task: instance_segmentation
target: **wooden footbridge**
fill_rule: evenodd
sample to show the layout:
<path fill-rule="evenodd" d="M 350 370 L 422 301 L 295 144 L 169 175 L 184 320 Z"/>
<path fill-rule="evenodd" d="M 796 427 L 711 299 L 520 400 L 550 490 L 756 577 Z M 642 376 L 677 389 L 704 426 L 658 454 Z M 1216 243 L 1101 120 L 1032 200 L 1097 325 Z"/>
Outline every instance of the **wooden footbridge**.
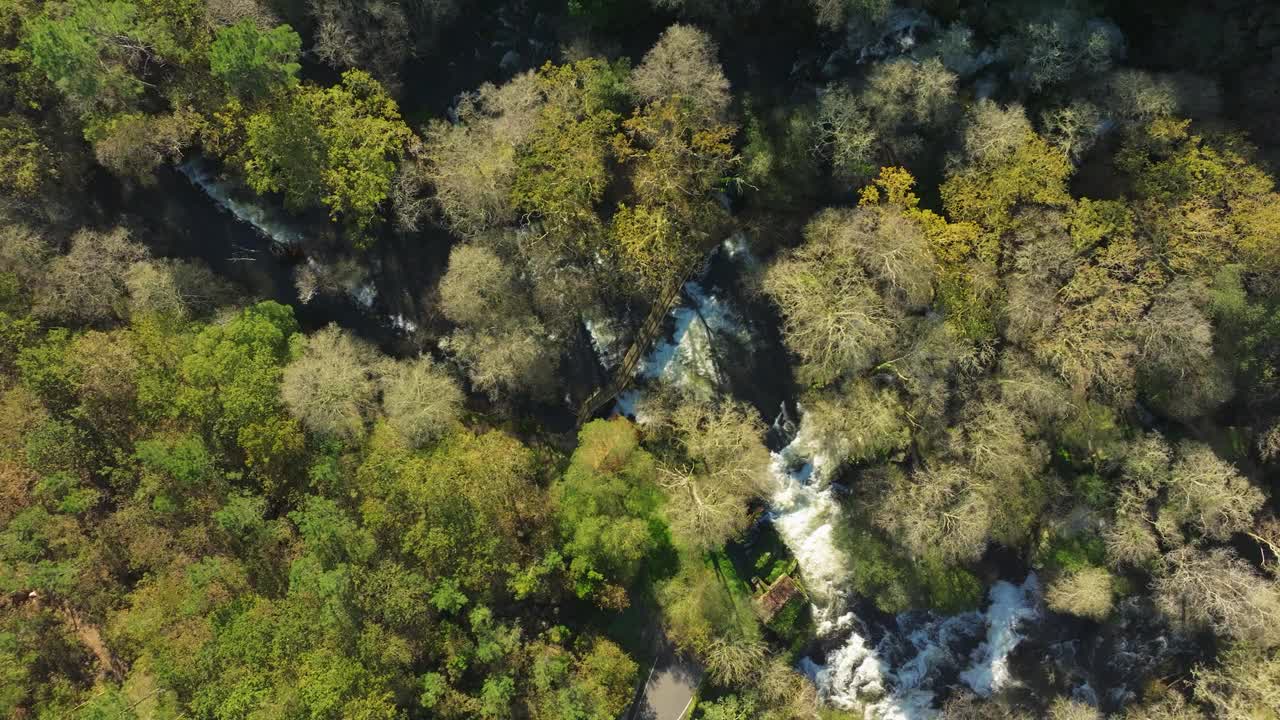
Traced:
<path fill-rule="evenodd" d="M 581 403 L 577 415 L 577 426 L 581 426 L 628 387 L 634 379 L 635 372 L 654 342 L 663 331 L 665 318 L 681 300 L 683 286 L 694 274 L 699 265 L 695 266 L 674 280 L 664 291 L 653 306 L 609 383 L 598 388 Z"/>

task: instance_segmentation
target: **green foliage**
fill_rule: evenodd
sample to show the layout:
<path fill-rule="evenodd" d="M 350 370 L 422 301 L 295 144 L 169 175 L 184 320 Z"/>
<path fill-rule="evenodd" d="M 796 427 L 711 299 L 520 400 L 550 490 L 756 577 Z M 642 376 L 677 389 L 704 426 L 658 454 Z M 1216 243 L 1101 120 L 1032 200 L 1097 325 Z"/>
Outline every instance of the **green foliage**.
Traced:
<path fill-rule="evenodd" d="M 39 344 L 32 344 L 19 350 L 16 363 L 21 383 L 55 411 L 67 411 L 74 404 L 79 382 L 77 370 L 69 361 L 68 352 L 74 336 L 65 328 L 55 328 L 46 334 Z M 21 325 L 13 329 L 21 332 Z"/>
<path fill-rule="evenodd" d="M 1072 536 L 1065 536 L 1054 534 L 1038 550 L 1038 563 L 1053 573 L 1072 573 L 1085 568 L 1104 565 L 1106 560 L 1106 549 L 1102 538 L 1095 536 L 1076 535 Z"/>
<path fill-rule="evenodd" d="M 650 556 L 662 541 L 661 524 L 655 516 L 661 497 L 655 482 L 655 468 L 653 458 L 639 447 L 636 429 L 629 421 L 620 418 L 609 421 L 591 421 L 579 433 L 579 442 L 563 478 L 553 491 L 557 518 L 565 538 L 564 551 L 571 559 L 569 570 L 579 597 L 589 597 L 601 591 L 606 582 L 625 586 L 635 577 L 645 559 Z"/>
<path fill-rule="evenodd" d="M 512 437 L 493 431 L 477 436 L 464 430 L 446 437 L 424 454 L 411 454 L 397 440 L 375 450 L 357 472 L 366 500 L 360 507 L 364 523 L 381 545 L 398 548 L 406 557 L 413 558 L 432 584 L 449 579 L 463 592 L 470 594 L 484 592 L 505 577 L 513 562 L 516 568 L 532 559 L 533 549 L 521 540 L 521 529 L 539 523 L 547 508 L 545 497 L 535 484 L 533 453 Z M 375 437 L 374 444 L 381 444 L 385 439 Z M 449 592 L 450 603 L 457 593 Z"/>
<path fill-rule="evenodd" d="M 1095 473 L 1083 473 L 1073 477 L 1073 494 L 1083 502 L 1092 507 L 1100 509 L 1107 507 L 1112 498 L 1110 489 L 1105 478 Z"/>
<path fill-rule="evenodd" d="M 33 199 L 53 181 L 57 178 L 61 170 L 58 166 L 59 156 L 51 151 L 29 120 L 17 115 L 11 115 L 0 118 L 0 190 L 24 199 Z"/>
<path fill-rule="evenodd" d="M 613 109 L 619 104 L 621 83 L 626 73 L 625 65 L 610 65 L 596 58 L 562 66 L 546 65 L 538 73 L 538 86 L 549 99 L 530 137 L 518 148 L 516 158 L 517 169 L 512 190 L 512 203 L 543 220 L 548 232 L 559 242 L 581 245 L 598 231 L 599 221 L 594 208 L 601 199 L 608 183 L 608 142 L 620 117 Z"/>
<path fill-rule="evenodd" d="M 875 531 L 861 526 L 855 521 L 842 530 L 838 540 L 840 548 L 859 560 L 851 566 L 850 586 L 857 594 L 869 598 L 881 610 L 888 613 L 896 613 L 911 609 L 933 609 L 943 612 L 952 613 L 976 607 L 982 596 L 982 586 L 974 575 L 963 568 L 948 564 L 932 554 L 915 561 L 900 553 Z"/>
<path fill-rule="evenodd" d="M 243 143 L 231 158 L 242 167 L 247 185 L 258 193 L 280 192 L 289 206 L 298 209 L 325 206 L 333 220 L 341 220 L 362 243 L 377 220 L 379 208 L 389 196 L 397 162 L 410 136 L 394 100 L 378 82 L 362 71 L 353 70 L 343 74 L 342 84 L 328 88 L 303 86 L 243 120 Z"/>
<path fill-rule="evenodd" d="M 1237 265 L 1228 265 L 1219 269 L 1212 280 L 1209 302 L 1209 309 L 1216 322 L 1217 354 L 1229 363 L 1242 397 L 1251 403 L 1260 405 L 1280 396 L 1280 375 L 1277 371 L 1280 357 L 1280 303 L 1273 298 L 1251 295 L 1245 289 L 1243 282 L 1244 267 Z"/>
<path fill-rule="evenodd" d="M 694 717 L 700 720 L 750 720 L 757 717 L 757 703 L 750 697 L 741 697 L 730 694 L 710 702 L 703 701 L 697 703 Z"/>
<path fill-rule="evenodd" d="M 8 593 L 37 591 L 49 595 L 67 595 L 76 591 L 80 585 L 82 572 L 86 570 L 90 550 L 88 541 L 81 533 L 74 519 L 65 515 L 51 513 L 42 507 L 30 507 L 16 514 L 0 532 L 0 591 Z"/>
<path fill-rule="evenodd" d="M 998 238 L 1016 226 L 1015 210 L 1028 205 L 1067 206 L 1072 202 L 1067 190 L 1067 182 L 1073 168 L 1067 157 L 1038 136 L 1031 134 L 1006 155 L 983 159 L 951 175 L 939 188 L 945 208 L 952 221 L 971 222 L 983 227 L 989 238 L 978 251 L 978 258 L 991 262 L 998 258 Z"/>
<path fill-rule="evenodd" d="M 759 623 L 750 606 L 750 597 L 745 587 L 733 571 L 730 562 L 728 575 L 718 572 L 713 559 L 682 556 L 678 574 L 659 585 L 657 598 L 662 608 L 669 636 L 680 648 L 701 653 L 709 649 L 716 639 L 736 639 L 755 640 L 760 636 Z"/>
<path fill-rule="evenodd" d="M 179 46 L 171 31 L 162 20 L 151 16 L 137 3 L 124 0 L 97 2 L 93 0 L 72 0 L 68 2 L 52 3 L 27 25 L 24 45 L 31 58 L 31 62 L 81 113 L 121 111 L 130 107 L 143 95 L 146 85 L 136 70 L 150 61 L 164 62 L 165 58 L 179 53 Z"/>
<path fill-rule="evenodd" d="M 1123 449 L 1125 438 L 1125 428 L 1114 410 L 1107 405 L 1087 400 L 1068 421 L 1060 426 L 1059 430 L 1062 446 L 1059 451 L 1065 460 L 1079 467 L 1101 467 L 1113 461 Z"/>
<path fill-rule="evenodd" d="M 797 443 L 825 482 L 854 479 L 830 549 L 849 561 L 841 585 L 886 612 L 972 610 L 985 589 L 968 564 L 1000 545 L 1043 571 L 1049 609 L 1108 623 L 1116 596 L 1150 590 L 1152 606 L 1182 629 L 1220 636 L 1180 693 L 1221 714 L 1247 716 L 1275 695 L 1274 553 L 1236 557 L 1229 544 L 1277 542 L 1261 479 L 1280 457 L 1280 197 L 1257 149 L 1227 130 L 1211 81 L 1111 69 L 1122 44 L 1111 23 L 1068 10 L 924 3 L 947 27 L 907 55 L 821 70 L 837 81 L 817 96 L 793 92 L 765 53 L 727 74 L 754 93 L 735 97 L 708 33 L 673 24 L 637 68 L 591 56 L 592 43 L 566 44 L 563 61 L 460 96 L 448 120 L 421 115 L 436 100 L 393 79 L 406 58 L 447 59 L 432 40 L 458 1 L 0 0 L 0 594 L 0 715 L 17 718 L 614 720 L 627 707 L 657 630 L 704 663 L 713 682 L 693 716 L 710 719 L 832 717 L 793 661 L 813 641 L 809 603 L 793 598 L 762 627 L 748 578 L 803 577 L 779 536 L 760 526 L 738 544 L 774 485 L 759 412 L 704 384 L 713 402 L 693 405 L 655 389 L 642 431 L 623 418 L 585 423 L 571 452 L 555 427 L 563 393 L 578 399 L 582 317 L 633 332 L 653 297 L 737 229 L 777 257 L 736 258 L 732 286 L 754 333 L 776 325 L 796 360 L 805 425 Z M 366 246 L 394 210 L 398 247 L 341 261 L 426 274 L 410 356 L 392 360 L 332 329 L 305 337 L 291 307 L 249 303 L 196 263 L 164 257 L 190 249 L 168 199 L 169 165 L 197 147 L 253 192 L 278 194 L 324 255 L 336 236 Z M 804 17 L 757 0 L 568 0 L 569 11 L 627 52 L 660 15 L 699 19 L 723 38 L 812 31 Z M 863 43 L 882 31 L 889 0 L 810 0 L 820 26 Z M 440 263 L 397 269 L 395 259 L 435 213 L 466 240 Z M 1021 105 L 979 100 L 980 38 L 1046 135 L 1038 136 Z M 1265 107 L 1259 67 L 1222 67 L 1233 109 Z M 281 19 L 305 31 L 314 58 L 348 70 L 336 84 L 301 80 L 302 37 Z M 838 186 L 876 177 L 842 207 L 814 213 L 828 166 Z M 1119 154 L 1096 142 L 1101 117 L 1115 117 Z M 739 229 L 719 202 L 727 189 L 748 211 Z M 1109 199 L 1073 198 L 1068 183 L 1078 162 L 1078 183 Z M 883 159 L 921 164 L 922 189 L 903 167 L 876 168 Z M 1212 120 L 1214 132 L 1171 117 L 1175 109 Z M 98 169 L 126 183 L 122 199 L 110 192 Z M 1171 445 L 1149 428 L 1202 440 Z M 142 216 L 117 224 L 120 200 Z M 425 131 L 415 138 L 394 97 Z M 311 227 L 325 212 L 337 231 Z"/>
<path fill-rule="evenodd" d="M 251 20 L 247 19 L 219 30 L 210 49 L 210 68 L 214 76 L 220 79 L 242 96 L 261 97 L 278 88 L 295 86 L 300 66 L 297 61 L 301 49 L 301 39 L 289 25 L 281 25 L 265 32 Z"/>
<path fill-rule="evenodd" d="M 1077 253 L 1087 252 L 1108 238 L 1132 236 L 1134 230 L 1134 219 L 1132 210 L 1123 202 L 1080 198 L 1071 209 L 1070 232 L 1074 247 Z"/>
<path fill-rule="evenodd" d="M 679 272 L 697 259 L 697 248 L 690 246 L 682 235 L 680 228 L 666 210 L 660 207 L 640 206 L 633 208 L 620 203 L 609 228 L 610 241 L 620 255 L 623 268 L 633 277 L 640 288 L 653 293 L 663 292 L 672 281 L 679 277 Z"/>
<path fill-rule="evenodd" d="M 814 122 L 812 108 L 801 107 L 788 111 L 777 108 L 749 109 L 746 116 L 742 154 L 741 185 L 752 191 L 751 195 L 766 208 L 787 209 L 804 204 L 817 193 L 817 170 L 812 153 L 811 127 Z"/>
<path fill-rule="evenodd" d="M 268 301 L 249 307 L 226 323 L 208 326 L 197 335 L 191 351 L 181 362 L 181 385 L 174 403 L 175 408 L 226 447 L 238 448 L 248 466 L 271 487 L 301 447 L 302 438 L 296 422 L 286 416 L 281 404 L 279 386 L 283 366 L 289 357 L 291 340 L 298 328 L 291 308 Z"/>
<path fill-rule="evenodd" d="M 594 638 L 582 643 L 585 651 L 576 656 L 557 647 L 546 645 L 533 649 L 532 692 L 535 699 L 531 704 L 531 715 L 538 720 L 552 720 L 560 718 L 580 718 L 584 720 L 613 720 L 626 706 L 638 673 L 638 665 L 615 644 L 602 638 Z"/>
<path fill-rule="evenodd" d="M 79 478 L 65 471 L 59 471 L 45 477 L 36 484 L 33 494 L 35 498 L 42 502 L 51 512 L 70 515 L 81 514 L 93 508 L 99 501 L 101 494 L 97 489 L 87 485 Z"/>

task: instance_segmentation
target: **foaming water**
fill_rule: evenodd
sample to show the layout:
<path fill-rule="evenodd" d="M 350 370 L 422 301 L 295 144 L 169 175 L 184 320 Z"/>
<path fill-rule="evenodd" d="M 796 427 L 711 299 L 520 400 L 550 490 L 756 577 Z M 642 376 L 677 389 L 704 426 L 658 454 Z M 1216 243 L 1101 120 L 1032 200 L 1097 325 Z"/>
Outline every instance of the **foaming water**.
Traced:
<path fill-rule="evenodd" d="M 996 583 L 989 592 L 991 604 L 986 613 L 987 634 L 984 643 L 974 652 L 973 663 L 970 668 L 961 673 L 961 677 L 978 695 L 986 697 L 1010 683 L 1012 679 L 1008 661 L 1009 656 L 1024 636 L 1019 630 L 1023 623 L 1035 621 L 1041 616 L 1038 607 L 1039 587 L 1037 575 L 1030 573 L 1022 585 L 1015 586 L 1003 581 Z"/>
<path fill-rule="evenodd" d="M 278 210 L 261 204 L 245 201 L 237 197 L 233 185 L 219 178 L 206 161 L 197 157 L 184 162 L 178 167 L 179 171 L 204 192 L 220 206 L 273 241 L 284 246 L 293 246 L 301 244 L 305 238 Z"/>
<path fill-rule="evenodd" d="M 642 383 L 657 381 L 671 384 L 696 397 L 709 400 L 721 393 L 725 386 L 725 378 L 716 349 L 717 345 L 729 337 L 748 345 L 753 337 L 741 317 L 729 304 L 715 294 L 707 292 L 697 281 L 685 283 L 684 293 L 689 302 L 671 310 L 673 329 L 669 337 L 657 342 L 637 368 L 637 379 Z M 594 320 L 585 325 L 603 360 L 619 353 L 611 346 L 615 337 L 606 324 Z M 643 396 L 643 389 L 634 388 L 619 394 L 615 408 L 616 413 L 630 416 L 642 423 L 644 418 L 637 414 L 639 401 Z"/>
<path fill-rule="evenodd" d="M 772 469 L 777 488 L 771 498 L 772 518 L 776 529 L 795 557 L 810 594 L 819 636 L 844 640 L 822 663 L 805 657 L 800 666 L 813 679 L 823 700 L 838 708 L 862 712 L 865 717 L 886 720 L 914 720 L 938 716 L 934 706 L 937 695 L 960 680 L 983 698 L 1013 683 L 1008 658 L 1023 638 L 1023 624 L 1039 618 L 1039 583 L 1033 573 L 1019 586 L 1001 580 L 990 588 L 988 609 L 944 616 L 922 611 L 899 614 L 874 645 L 864 624 L 847 609 L 852 598 L 844 583 L 855 558 L 845 556 L 834 539 L 843 513 L 829 483 L 834 464 L 807 435 L 803 421 L 789 444 L 774 454 Z"/>
<path fill-rule="evenodd" d="M 843 585 L 848 574 L 847 558 L 835 551 L 835 533 L 842 512 L 826 477 L 829 460 L 821 453 L 806 458 L 798 449 L 807 445 L 803 424 L 798 434 L 785 448 L 772 454 L 771 472 L 775 481 L 775 490 L 770 499 L 771 516 L 774 526 L 797 560 L 814 605 L 816 619 L 820 633 L 825 634 L 841 625 L 839 614 L 848 601 Z"/>
<path fill-rule="evenodd" d="M 784 447 L 773 453 L 770 469 L 774 484 L 768 516 L 795 559 L 811 601 L 818 635 L 833 648 L 824 659 L 802 658 L 799 668 L 811 677 L 826 704 L 859 713 L 869 720 L 921 720 L 939 716 L 934 706 L 940 694 L 957 685 L 966 685 L 984 698 L 1015 682 L 1010 671 L 1009 656 L 1023 638 L 1024 625 L 1039 618 L 1039 582 L 1032 573 L 1020 586 L 1001 581 L 990 587 L 987 609 L 947 616 L 921 611 L 902 613 L 884 627 L 870 628 L 852 609 L 855 599 L 847 580 L 858 558 L 848 556 L 836 543 L 844 512 L 831 481 L 838 464 L 801 422 L 797 428 L 783 409 L 771 431 Z M 619 395 L 617 411 L 646 421 L 635 413 L 649 381 L 667 382 L 709 399 L 725 388 L 716 352 L 717 339 L 734 336 L 749 348 L 752 339 L 736 310 L 694 281 L 684 287 L 688 302 L 672 312 L 673 330 L 669 338 L 656 344 L 640 366 L 640 386 Z M 731 254 L 745 255 L 745 245 L 739 241 L 724 248 Z M 592 332 L 598 343 L 607 346 L 607 332 Z"/>

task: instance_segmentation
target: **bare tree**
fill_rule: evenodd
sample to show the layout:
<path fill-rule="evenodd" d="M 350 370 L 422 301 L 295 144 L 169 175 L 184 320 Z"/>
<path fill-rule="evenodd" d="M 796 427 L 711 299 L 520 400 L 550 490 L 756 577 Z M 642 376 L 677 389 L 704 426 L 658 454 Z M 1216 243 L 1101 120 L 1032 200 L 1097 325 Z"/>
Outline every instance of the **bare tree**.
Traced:
<path fill-rule="evenodd" d="M 507 320 L 497 327 L 469 327 L 460 329 L 441 341 L 441 348 L 453 355 L 465 369 L 474 387 L 494 400 L 511 395 L 527 395 L 541 399 L 551 398 L 556 385 L 555 373 L 559 360 L 559 350 L 540 322 L 532 316 L 524 316 Z"/>
<path fill-rule="evenodd" d="M 119 331 L 108 333 L 90 331 L 78 336 L 73 342 L 67 357 L 78 374 L 78 391 L 82 410 L 99 430 L 127 428 L 133 420 L 134 409 L 132 405 L 137 395 L 137 378 L 142 365 L 129 338 Z"/>
<path fill-rule="evenodd" d="M 1257 440 L 1257 444 L 1259 456 L 1265 461 L 1273 461 L 1280 457 L 1280 423 L 1275 423 L 1263 432 L 1260 433 Z"/>
<path fill-rule="evenodd" d="M 322 264 L 308 257 L 307 261 L 297 267 L 294 272 L 294 284 L 301 302 L 305 304 L 313 300 L 318 294 L 332 296 L 357 295 L 368 282 L 369 269 L 355 258 L 342 258 L 332 262 Z"/>
<path fill-rule="evenodd" d="M 1136 705 L 1126 709 L 1122 720 L 1206 720 L 1206 715 L 1197 706 L 1189 703 L 1180 691 L 1172 688 L 1166 688 L 1154 699 L 1148 699 L 1144 705 Z"/>
<path fill-rule="evenodd" d="M 1261 490 L 1253 485 L 1232 466 L 1219 458 L 1208 446 L 1198 443 L 1187 443 L 1179 447 L 1179 457 L 1172 469 L 1167 508 L 1182 524 L 1191 525 L 1200 535 L 1217 540 L 1228 540 L 1233 533 L 1245 531 L 1252 526 L 1253 517 L 1264 504 L 1265 498 Z"/>
<path fill-rule="evenodd" d="M 413 360 L 397 362 L 382 371 L 383 406 L 390 424 L 414 447 L 420 447 L 445 434 L 461 413 L 463 401 L 463 394 L 456 381 L 441 367 L 435 364 L 427 354 Z"/>
<path fill-rule="evenodd" d="M 0 273 L 10 273 L 15 277 L 20 288 L 29 293 L 38 294 L 47 272 L 52 249 L 44 237 L 33 229 L 0 213 Z"/>
<path fill-rule="evenodd" d="M 745 504 L 765 487 L 770 457 L 762 442 L 763 424 L 750 407 L 738 404 L 724 403 L 714 407 L 695 401 L 685 401 L 665 420 L 680 450 L 680 456 L 659 464 L 659 482 L 670 498 L 667 510 L 673 530 L 691 546 L 701 549 L 715 548 L 745 529 L 749 519 Z"/>
<path fill-rule="evenodd" d="M 207 0 L 205 17 L 207 24 L 214 29 L 230 26 L 247 19 L 252 21 L 261 29 L 266 30 L 278 24 L 278 18 L 259 0 Z"/>
<path fill-rule="evenodd" d="M 1157 608 L 1176 625 L 1193 631 L 1211 630 L 1218 636 L 1269 648 L 1280 644 L 1280 589 L 1255 573 L 1249 565 L 1228 549 L 1205 551 L 1187 545 L 1166 555 L 1167 573 L 1154 581 L 1153 588 Z"/>
<path fill-rule="evenodd" d="M 1142 567 L 1160 556 L 1159 541 L 1153 523 L 1141 514 L 1126 514 L 1120 516 L 1103 532 L 1108 559 L 1114 566 L 1126 565 Z"/>
<path fill-rule="evenodd" d="M 672 97 L 680 97 L 700 114 L 711 120 L 723 120 L 727 112 L 730 100 L 729 84 L 718 62 L 716 45 L 707 34 L 689 25 L 676 24 L 667 28 L 631 75 L 631 86 L 642 101 L 651 102 Z"/>
<path fill-rule="evenodd" d="M 814 448 L 830 453 L 839 461 L 861 462 L 874 459 L 896 449 L 904 447 L 910 442 L 910 433 L 901 401 L 892 390 L 875 388 L 868 382 L 859 380 L 847 383 L 843 388 L 827 390 L 804 402 L 806 439 L 813 443 Z"/>
<path fill-rule="evenodd" d="M 338 68 L 358 67 L 367 70 L 386 86 L 398 88 L 400 69 L 413 52 L 408 20 L 400 3 L 393 0 L 309 0 L 311 12 L 317 21 L 314 52 L 324 62 Z"/>
<path fill-rule="evenodd" d="M 122 179 L 150 186 L 156 183 L 155 171 L 162 165 L 176 161 L 192 141 L 201 120 L 195 112 L 184 108 L 180 108 L 174 112 L 161 115 L 152 115 L 141 113 L 120 115 L 109 121 L 93 145 L 95 156 L 100 164 Z"/>
<path fill-rule="evenodd" d="M 939 555 L 949 561 L 974 560 L 981 556 L 986 547 L 991 526 L 991 507 L 986 486 L 962 465 L 944 464 L 933 468 L 918 470 L 911 476 L 895 475 L 873 514 L 874 523 L 900 540 L 914 556 Z"/>
<path fill-rule="evenodd" d="M 1000 361 L 1000 372 L 997 378 L 1002 400 L 1011 408 L 1025 414 L 1045 427 L 1075 414 L 1077 398 L 1072 397 L 1070 390 L 1056 377 L 1037 366 L 1031 358 L 1014 348 L 1009 348 L 1002 353 Z"/>
<path fill-rule="evenodd" d="M 859 223 L 865 221 L 861 211 L 828 210 L 818 215 L 807 227 L 805 244 L 785 256 L 767 270 L 764 280 L 764 289 L 780 307 L 784 316 L 784 335 L 788 345 L 806 364 L 801 371 L 819 383 L 831 382 L 844 374 L 860 371 L 872 365 L 896 338 L 896 322 L 894 313 L 877 290 L 875 279 L 865 266 L 869 256 L 880 255 L 892 265 L 875 268 L 882 273 L 901 266 L 903 276 L 885 275 L 904 288 L 918 289 L 916 281 L 921 271 L 902 258 L 919 256 L 913 244 L 908 243 L 886 254 L 889 244 L 878 253 L 868 252 L 876 249 L 856 240 Z"/>
<path fill-rule="evenodd" d="M 1062 576 L 1053 580 L 1048 587 L 1045 598 L 1048 606 L 1054 611 L 1102 621 L 1110 614 L 1113 604 L 1113 576 L 1103 568 L 1087 567 Z"/>
<path fill-rule="evenodd" d="M 1110 69 L 1117 58 L 1122 57 L 1124 50 L 1124 39 L 1118 28 L 1110 21 L 1086 17 L 1072 7 L 1048 11 L 1032 22 L 1020 24 L 1006 45 L 1018 62 L 1016 77 L 1035 91 L 1064 82 L 1078 75 L 1103 73 Z"/>
<path fill-rule="evenodd" d="M 1124 68 L 1111 73 L 1103 84 L 1103 101 L 1111 115 L 1125 125 L 1139 125 L 1155 119 L 1174 116 L 1179 109 L 1176 90 L 1169 76 L 1136 69 Z"/>
<path fill-rule="evenodd" d="M 423 157 L 424 149 L 421 142 L 415 139 L 411 144 L 405 156 L 399 164 L 391 190 L 392 202 L 396 227 L 400 232 L 409 234 L 417 232 L 421 229 L 424 221 L 430 218 L 433 208 L 433 202 L 428 193 L 431 180 L 426 163 Z"/>
<path fill-rule="evenodd" d="M 127 310 L 127 288 L 125 283 L 130 265 L 148 257 L 146 249 L 131 239 L 127 229 L 118 228 L 105 232 L 82 230 L 73 235 L 70 252 L 52 262 L 46 287 L 41 288 L 34 311 L 42 316 L 89 324 L 123 317 Z"/>
<path fill-rule="evenodd" d="M 847 244 L 857 251 L 864 267 L 881 285 L 882 295 L 908 309 L 918 309 L 927 306 L 933 298 L 933 287 L 937 266 L 924 230 L 920 223 L 892 206 L 883 205 L 863 209 L 843 216 L 825 212 L 815 220 L 808 232 L 829 234 L 833 242 Z"/>
<path fill-rule="evenodd" d="M 872 68 L 867 80 L 867 86 L 861 97 L 883 141 L 899 155 L 913 155 L 921 149 L 924 139 L 918 134 L 921 130 L 940 127 L 951 117 L 956 107 L 957 77 L 935 57 L 922 61 L 903 57 L 879 63 Z"/>
<path fill-rule="evenodd" d="M 1048 720 L 1102 720 L 1103 715 L 1097 708 L 1084 702 L 1059 696 L 1049 707 Z"/>
<path fill-rule="evenodd" d="M 1205 290 L 1183 281 L 1174 281 L 1157 297 L 1137 327 L 1140 368 L 1155 391 L 1157 401 L 1176 417 L 1189 419 L 1205 414 L 1229 399 L 1233 390 L 1229 375 L 1214 353 L 1212 323 L 1200 306 Z"/>
<path fill-rule="evenodd" d="M 284 369 L 281 388 L 283 400 L 293 415 L 312 431 L 327 435 L 348 438 L 360 437 L 364 431 L 364 424 L 375 408 L 377 387 L 373 372 L 376 351 L 335 325 L 329 325 L 307 338 L 301 355 Z"/>
<path fill-rule="evenodd" d="M 717 682 L 728 687 L 743 685 L 755 680 L 762 670 L 767 658 L 768 646 L 760 640 L 742 639 L 723 637 L 712 641 L 705 653 L 708 671 Z"/>
<path fill-rule="evenodd" d="M 1044 128 L 1044 134 L 1051 142 L 1075 162 L 1079 163 L 1100 137 L 1105 126 L 1102 112 L 1093 104 L 1087 101 L 1077 100 L 1067 105 L 1047 110 L 1041 115 L 1041 123 Z"/>
<path fill-rule="evenodd" d="M 153 313 L 178 317 L 199 316 L 235 301 L 239 294 L 227 281 L 216 275 L 203 263 L 171 259 L 139 261 L 130 267 L 125 278 L 128 295 L 129 314 L 134 316 Z"/>
<path fill-rule="evenodd" d="M 533 133 L 544 101 L 536 75 L 530 72 L 517 76 L 501 87 L 487 84 L 462 99 L 456 109 L 457 124 L 434 121 L 424 129 L 423 175 L 435 190 L 435 201 L 450 226 L 465 236 L 515 221 L 516 217 L 512 194 L 516 173 L 516 148 Z"/>
<path fill-rule="evenodd" d="M 1048 496 L 1044 486 L 1044 468 L 1048 461 L 1048 451 L 1042 442 L 1027 436 L 1026 431 L 1034 426 L 1029 419 L 997 401 L 983 401 L 967 410 L 953 434 L 956 442 L 952 452 L 961 452 L 967 458 L 970 469 L 989 487 L 993 500 L 991 506 L 991 535 L 1007 546 L 1016 546 L 1028 538 L 1033 524 L 1042 511 Z"/>
<path fill-rule="evenodd" d="M 455 247 L 450 254 L 448 270 L 440 283 L 441 307 L 445 315 L 452 321 L 461 325 L 484 325 L 510 316 L 527 314 L 529 309 L 516 282 L 514 270 L 488 248 L 471 244 L 463 244 Z"/>
<path fill-rule="evenodd" d="M 1214 708 L 1221 718 L 1262 718 L 1274 716 L 1280 706 L 1280 652 L 1243 644 L 1230 649 L 1221 655 L 1217 665 L 1197 667 L 1193 672 L 1196 682 L 1194 692 L 1196 698 Z"/>
<path fill-rule="evenodd" d="M 966 113 L 962 134 L 962 145 L 965 162 L 970 164 L 1001 159 L 1010 155 L 1034 132 L 1022 106 L 1015 103 L 1003 107 L 990 99 L 984 98 L 969 107 Z"/>
<path fill-rule="evenodd" d="M 813 155 L 830 163 L 836 179 L 848 183 L 870 178 L 877 169 L 877 154 L 880 136 L 861 100 L 846 87 L 842 85 L 828 87 L 819 98 L 818 110 L 813 122 Z"/>
<path fill-rule="evenodd" d="M 518 283 L 514 270 L 492 250 L 477 244 L 463 244 L 451 252 L 449 269 L 440 284 L 441 308 L 446 316 L 461 327 L 442 343 L 442 347 L 459 359 L 476 387 L 494 398 L 513 393 L 526 393 L 542 398 L 549 397 L 555 383 L 554 373 L 559 361 L 559 346 L 533 311 L 527 291 Z"/>

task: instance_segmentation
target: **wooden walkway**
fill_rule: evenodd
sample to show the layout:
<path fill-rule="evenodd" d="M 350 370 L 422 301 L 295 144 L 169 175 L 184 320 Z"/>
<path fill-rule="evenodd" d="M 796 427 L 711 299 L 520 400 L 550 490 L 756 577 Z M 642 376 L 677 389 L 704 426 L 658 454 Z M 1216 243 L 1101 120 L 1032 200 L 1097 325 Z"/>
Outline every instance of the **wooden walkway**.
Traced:
<path fill-rule="evenodd" d="M 636 370 L 653 343 L 662 332 L 665 318 L 680 301 L 684 285 L 701 265 L 696 265 L 670 284 L 654 305 L 609 383 L 597 389 L 582 402 L 577 413 L 577 426 L 581 426 L 632 383 Z"/>

